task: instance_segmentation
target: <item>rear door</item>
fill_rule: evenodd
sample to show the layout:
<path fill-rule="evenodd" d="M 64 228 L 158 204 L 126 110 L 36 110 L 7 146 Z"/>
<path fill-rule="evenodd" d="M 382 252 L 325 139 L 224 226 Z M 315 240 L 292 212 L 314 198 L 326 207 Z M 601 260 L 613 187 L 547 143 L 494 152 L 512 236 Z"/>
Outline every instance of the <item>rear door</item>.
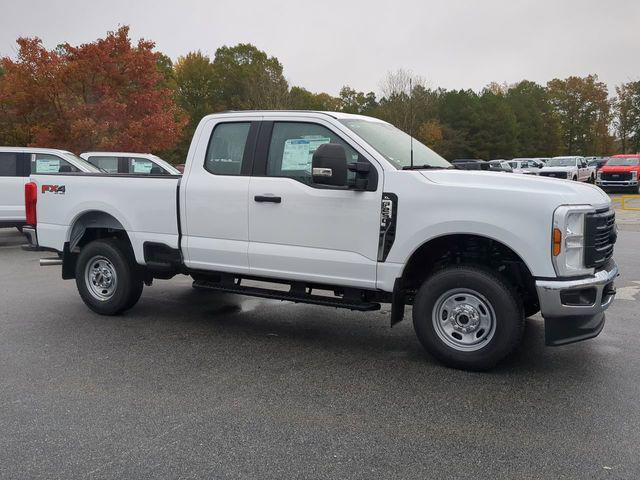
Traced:
<path fill-rule="evenodd" d="M 183 218 L 182 247 L 187 267 L 197 269 L 244 273 L 249 273 L 248 256 L 248 214 L 247 199 L 255 145 L 260 117 L 234 117 L 232 121 L 214 117 L 204 124 L 190 162 L 183 182 L 180 186 Z"/>
<path fill-rule="evenodd" d="M 375 288 L 382 190 L 382 169 L 368 159 L 365 152 L 345 138 L 331 123 L 318 119 L 303 121 L 294 117 L 290 121 L 263 121 L 255 161 L 255 167 L 248 192 L 249 214 L 249 262 L 251 275 L 292 279 L 328 284 L 369 288 Z M 345 147 L 348 162 L 369 162 L 376 180 L 369 191 L 359 191 L 315 185 L 311 180 L 311 157 L 316 148 L 323 143 L 339 143 Z"/>
<path fill-rule="evenodd" d="M 29 155 L 25 153 L 15 152 L 0 152 L 0 226 L 19 224 L 25 222 L 24 189 L 24 185 L 28 181 L 29 173 Z"/>

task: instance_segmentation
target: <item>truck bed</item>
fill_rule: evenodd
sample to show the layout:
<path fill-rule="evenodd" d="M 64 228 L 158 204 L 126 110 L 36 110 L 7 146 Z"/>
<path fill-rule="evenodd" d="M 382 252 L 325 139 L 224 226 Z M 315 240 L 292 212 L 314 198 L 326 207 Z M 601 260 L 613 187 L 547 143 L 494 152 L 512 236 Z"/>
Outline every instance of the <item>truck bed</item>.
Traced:
<path fill-rule="evenodd" d="M 38 243 L 42 247 L 63 251 L 65 242 L 70 241 L 73 226 L 79 218 L 95 212 L 104 212 L 112 217 L 125 229 L 130 238 L 138 263 L 144 263 L 143 246 L 145 242 L 155 242 L 178 248 L 179 236 L 177 202 L 177 190 L 181 177 L 165 175 L 151 176 L 136 176 L 100 174 L 70 174 L 40 174 L 31 176 L 31 181 L 37 184 L 37 227 Z"/>

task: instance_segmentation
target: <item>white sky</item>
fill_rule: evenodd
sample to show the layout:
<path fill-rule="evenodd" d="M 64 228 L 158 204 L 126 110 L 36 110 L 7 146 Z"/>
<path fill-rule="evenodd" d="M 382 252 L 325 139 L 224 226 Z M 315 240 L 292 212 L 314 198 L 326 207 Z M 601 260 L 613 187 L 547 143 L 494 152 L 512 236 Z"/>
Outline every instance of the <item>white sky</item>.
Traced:
<path fill-rule="evenodd" d="M 387 71 L 403 68 L 423 77 L 434 87 L 479 89 L 492 81 L 513 83 L 524 78 L 545 84 L 551 78 L 595 73 L 612 88 L 618 83 L 640 79 L 640 0 L 395 0 L 391 1 L 281 0 L 155 0 L 2 0 L 0 20 L 0 55 L 15 55 L 17 36 L 39 36 L 49 48 L 67 41 L 73 44 L 89 42 L 124 24 L 130 25 L 133 40 L 143 37 L 155 41 L 158 49 L 174 59 L 192 50 L 201 50 L 212 57 L 219 46 L 248 42 L 279 58 L 290 83 L 318 92 L 337 94 L 341 86 L 347 84 L 358 90 L 378 92 L 380 81 Z"/>

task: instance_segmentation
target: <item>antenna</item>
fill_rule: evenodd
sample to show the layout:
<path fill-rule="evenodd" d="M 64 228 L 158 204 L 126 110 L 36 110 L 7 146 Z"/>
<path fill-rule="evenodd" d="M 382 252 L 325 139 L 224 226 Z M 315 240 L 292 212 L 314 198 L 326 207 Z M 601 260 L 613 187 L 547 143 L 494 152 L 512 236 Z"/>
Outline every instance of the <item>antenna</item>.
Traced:
<path fill-rule="evenodd" d="M 410 165 L 413 170 L 414 163 L 413 140 L 413 112 L 412 114 L 413 106 L 413 96 L 412 79 L 410 76 L 409 80 L 410 92 L 409 102 L 410 124 Z"/>

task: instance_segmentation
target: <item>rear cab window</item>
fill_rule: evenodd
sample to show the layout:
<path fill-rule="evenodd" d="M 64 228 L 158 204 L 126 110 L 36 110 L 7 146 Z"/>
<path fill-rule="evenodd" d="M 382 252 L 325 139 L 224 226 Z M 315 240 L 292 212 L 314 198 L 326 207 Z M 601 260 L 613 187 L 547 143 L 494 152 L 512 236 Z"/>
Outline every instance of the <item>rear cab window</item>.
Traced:
<path fill-rule="evenodd" d="M 0 177 L 18 177 L 18 160 L 19 154 L 11 152 L 0 152 Z"/>
<path fill-rule="evenodd" d="M 242 167 L 245 159 L 245 153 L 247 142 L 251 128 L 251 122 L 231 122 L 227 123 L 220 123 L 215 126 L 209 140 L 205 157 L 204 166 L 205 170 L 215 175 L 242 175 L 244 171 Z"/>

